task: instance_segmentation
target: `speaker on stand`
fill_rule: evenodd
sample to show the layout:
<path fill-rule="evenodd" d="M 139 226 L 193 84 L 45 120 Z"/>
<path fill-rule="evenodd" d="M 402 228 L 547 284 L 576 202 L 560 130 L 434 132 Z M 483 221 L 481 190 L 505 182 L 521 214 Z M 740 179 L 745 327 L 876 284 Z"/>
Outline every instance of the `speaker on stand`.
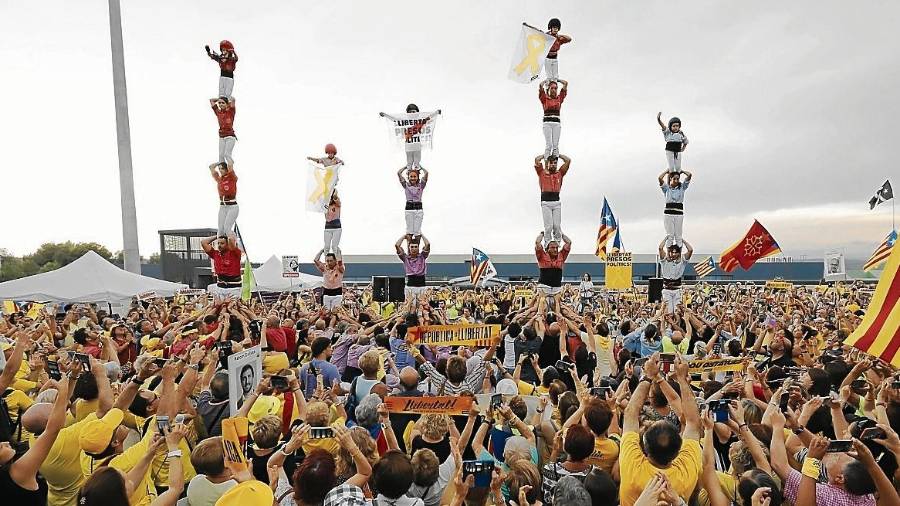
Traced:
<path fill-rule="evenodd" d="M 655 302 L 660 302 L 662 298 L 663 280 L 662 278 L 649 278 L 648 295 L 648 302 L 652 303 Z"/>

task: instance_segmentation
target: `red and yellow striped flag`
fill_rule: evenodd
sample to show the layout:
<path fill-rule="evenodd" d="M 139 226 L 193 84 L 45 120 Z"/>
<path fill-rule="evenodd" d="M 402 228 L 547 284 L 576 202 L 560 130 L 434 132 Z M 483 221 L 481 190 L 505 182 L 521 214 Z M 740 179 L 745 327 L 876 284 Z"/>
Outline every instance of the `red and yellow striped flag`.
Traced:
<path fill-rule="evenodd" d="M 877 356 L 896 367 L 900 367 L 900 248 L 895 245 L 885 266 L 871 302 L 868 307 L 862 322 L 844 342 L 870 355 Z"/>

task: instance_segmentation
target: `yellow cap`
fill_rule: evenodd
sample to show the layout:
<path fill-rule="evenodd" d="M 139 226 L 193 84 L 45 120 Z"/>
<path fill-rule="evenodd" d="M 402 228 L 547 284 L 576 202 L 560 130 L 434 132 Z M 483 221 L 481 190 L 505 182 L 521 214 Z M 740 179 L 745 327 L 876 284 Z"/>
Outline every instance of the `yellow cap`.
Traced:
<path fill-rule="evenodd" d="M 289 360 L 287 354 L 282 352 L 268 352 L 263 354 L 262 361 L 262 365 L 264 372 L 271 374 L 277 374 L 282 370 L 290 367 Z"/>
<path fill-rule="evenodd" d="M 269 485 L 256 480 L 252 480 L 241 483 L 230 489 L 216 501 L 215 506 L 271 506 L 274 500 L 274 495 Z"/>
<path fill-rule="evenodd" d="M 161 340 L 160 338 L 151 338 L 149 334 L 141 338 L 141 345 L 145 348 L 154 349 L 160 344 Z"/>
<path fill-rule="evenodd" d="M 854 303 L 847 306 L 847 308 L 852 314 L 860 309 L 860 306 Z"/>
<path fill-rule="evenodd" d="M 5 341 L 0 341 L 0 351 L 5 351 L 9 349 L 13 346 L 10 342 L 3 340 Z"/>
<path fill-rule="evenodd" d="M 113 408 L 102 418 L 89 421 L 84 424 L 79 437 L 79 442 L 81 449 L 87 453 L 94 454 L 100 454 L 108 447 L 114 435 L 116 430 L 122 422 L 125 414 L 119 408 Z"/>
<path fill-rule="evenodd" d="M 258 397 L 252 406 L 247 416 L 250 423 L 255 423 L 262 418 L 269 415 L 280 415 L 281 409 L 281 401 L 276 397 L 263 395 Z"/>

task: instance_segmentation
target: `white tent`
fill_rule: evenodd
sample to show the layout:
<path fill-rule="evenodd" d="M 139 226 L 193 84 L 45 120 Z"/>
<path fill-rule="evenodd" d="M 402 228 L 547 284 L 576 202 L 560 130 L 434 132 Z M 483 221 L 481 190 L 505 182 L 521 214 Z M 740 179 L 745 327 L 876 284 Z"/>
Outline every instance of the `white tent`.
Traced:
<path fill-rule="evenodd" d="M 277 256 L 273 255 L 263 264 L 259 267 L 253 270 L 254 277 L 256 284 L 255 291 L 274 292 L 299 291 L 305 289 L 309 289 L 320 287 L 323 281 L 322 277 L 303 273 L 299 273 L 299 277 L 295 278 L 287 278 L 283 277 L 283 269 L 282 262 Z"/>
<path fill-rule="evenodd" d="M 174 283 L 128 272 L 117 267 L 93 251 L 89 251 L 71 263 L 56 270 L 2 283 L 0 283 L 0 299 L 31 301 L 50 301 L 66 303 L 77 302 L 100 302 L 121 303 L 129 300 L 137 294 L 152 291 L 162 297 L 172 296 L 179 289 L 188 287 L 184 284 Z"/>

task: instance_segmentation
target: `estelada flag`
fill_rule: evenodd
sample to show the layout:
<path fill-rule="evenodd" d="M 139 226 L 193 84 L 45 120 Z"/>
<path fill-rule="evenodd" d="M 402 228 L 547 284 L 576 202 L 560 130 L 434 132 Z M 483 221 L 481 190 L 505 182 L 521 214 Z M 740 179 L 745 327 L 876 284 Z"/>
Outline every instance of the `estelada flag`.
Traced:
<path fill-rule="evenodd" d="M 885 266 L 880 279 L 862 322 L 845 341 L 846 344 L 853 346 L 870 355 L 876 356 L 896 367 L 900 366 L 900 307 L 900 247 L 895 245 L 891 254 Z"/>
<path fill-rule="evenodd" d="M 755 219 L 753 225 L 743 238 L 724 251 L 720 256 L 719 267 L 725 272 L 731 272 L 739 266 L 746 270 L 750 268 L 757 260 L 777 253 L 781 251 L 777 243 L 770 233 Z"/>

